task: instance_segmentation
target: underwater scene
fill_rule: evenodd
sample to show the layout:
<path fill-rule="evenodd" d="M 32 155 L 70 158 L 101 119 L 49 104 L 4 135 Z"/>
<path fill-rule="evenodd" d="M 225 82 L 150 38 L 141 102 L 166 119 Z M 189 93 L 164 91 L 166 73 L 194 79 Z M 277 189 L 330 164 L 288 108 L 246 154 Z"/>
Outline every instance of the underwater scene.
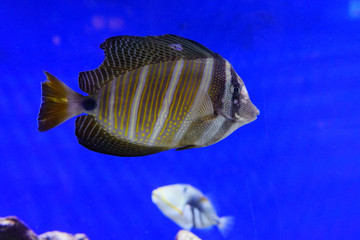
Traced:
<path fill-rule="evenodd" d="M 0 108 L 2 115 L 0 122 L 0 240 L 44 239 L 113 240 L 119 239 L 158 240 L 277 239 L 359 239 L 360 232 L 360 0 L 340 1 L 208 1 L 81 0 L 77 1 L 19 1 L 3 2 L 0 11 Z M 19 222 L 33 231 L 23 235 L 9 231 Z"/>

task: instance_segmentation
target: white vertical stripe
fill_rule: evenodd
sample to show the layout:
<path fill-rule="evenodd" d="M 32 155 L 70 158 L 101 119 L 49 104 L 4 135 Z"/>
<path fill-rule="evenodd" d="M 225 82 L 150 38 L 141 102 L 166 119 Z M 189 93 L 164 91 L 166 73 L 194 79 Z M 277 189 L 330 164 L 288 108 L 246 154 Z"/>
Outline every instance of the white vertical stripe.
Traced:
<path fill-rule="evenodd" d="M 162 106 L 158 117 L 154 126 L 154 129 L 151 136 L 150 137 L 150 144 L 154 143 L 154 142 L 157 138 L 161 129 L 162 129 L 169 112 L 170 105 L 172 101 L 174 93 L 175 90 L 179 80 L 184 64 L 184 60 L 180 59 L 182 60 L 178 60 L 174 67 L 169 85 L 163 100 L 162 102 Z"/>
<path fill-rule="evenodd" d="M 212 122 L 209 126 L 203 133 L 199 139 L 198 138 L 194 144 L 194 145 L 201 146 L 207 146 L 209 142 L 212 142 L 213 137 L 216 135 L 226 121 L 226 118 L 220 115 L 218 115 Z"/>
<path fill-rule="evenodd" d="M 89 117 L 86 117 L 82 122 L 80 127 L 79 128 L 79 132 L 81 132 L 82 138 L 86 137 L 84 135 L 87 130 L 89 126 L 92 122 L 92 118 L 91 120 Z M 89 134 L 88 133 L 86 141 L 88 140 L 90 135 L 91 135 L 92 129 Z M 85 122 L 87 122 L 86 127 L 85 125 L 85 129 L 84 126 Z"/>
<path fill-rule="evenodd" d="M 205 67 L 203 71 L 201 83 L 193 103 L 190 110 L 188 114 L 190 114 L 194 112 L 195 107 L 199 105 L 199 100 L 204 98 L 200 96 L 203 94 L 208 94 L 208 92 L 213 75 L 213 73 L 214 59 L 211 58 L 206 60 Z M 183 121 L 182 125 L 180 127 L 174 136 L 173 141 L 173 143 L 177 144 L 182 138 L 190 125 L 186 125 L 186 121 Z"/>
<path fill-rule="evenodd" d="M 81 132 L 87 131 L 86 130 L 89 124 L 86 126 L 85 130 L 83 130 L 84 125 L 85 121 L 82 121 L 81 125 L 78 127 L 78 131 Z"/>
<path fill-rule="evenodd" d="M 117 81 L 115 80 L 114 80 L 110 83 L 107 84 L 111 84 L 110 91 L 110 95 L 109 99 L 110 99 L 108 104 L 109 110 L 108 108 L 109 116 L 109 127 L 113 129 L 115 128 L 115 121 L 114 117 L 115 111 L 115 103 L 116 85 Z"/>
<path fill-rule="evenodd" d="M 225 88 L 222 101 L 223 102 L 223 106 L 222 111 L 225 115 L 230 116 L 231 114 L 231 107 L 232 103 L 231 101 L 232 97 L 232 93 L 230 92 L 231 80 L 231 67 L 230 63 L 226 60 L 225 59 L 226 64 L 225 73 L 226 80 L 225 84 Z"/>
<path fill-rule="evenodd" d="M 109 70 L 105 70 L 106 76 L 106 78 L 108 81 L 113 80 L 115 79 L 110 79 L 109 72 Z"/>
<path fill-rule="evenodd" d="M 137 119 L 140 100 L 141 95 L 143 92 L 144 87 L 146 82 L 146 78 L 148 74 L 148 72 L 149 66 L 145 66 L 141 71 L 137 87 L 135 94 L 134 94 L 132 103 L 130 111 L 131 111 L 129 129 L 129 138 L 132 139 L 133 139 L 135 132 L 135 127 Z"/>

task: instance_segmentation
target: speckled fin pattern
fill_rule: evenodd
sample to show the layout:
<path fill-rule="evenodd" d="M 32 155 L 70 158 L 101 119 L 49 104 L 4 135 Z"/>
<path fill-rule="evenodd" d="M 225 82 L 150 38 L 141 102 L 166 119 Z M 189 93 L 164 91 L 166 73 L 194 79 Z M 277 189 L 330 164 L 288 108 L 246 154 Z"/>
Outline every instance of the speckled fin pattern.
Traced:
<path fill-rule="evenodd" d="M 75 123 L 76 127 L 75 133 L 77 137 L 80 144 L 89 149 L 96 152 L 118 156 L 142 156 L 157 153 L 163 151 L 168 150 L 168 148 L 151 146 L 151 147 L 142 145 L 137 143 L 133 143 L 125 141 L 120 138 L 114 136 L 107 132 L 96 120 L 93 116 L 88 115 L 84 115 L 77 118 Z"/>
<path fill-rule="evenodd" d="M 181 59 L 188 60 L 216 57 L 218 55 L 200 44 L 194 41 L 174 35 L 168 34 L 167 35 L 157 36 L 138 37 L 134 36 L 121 36 L 109 38 L 103 43 L 99 47 L 105 51 L 105 58 L 102 64 L 95 70 L 80 72 L 79 77 L 79 87 L 85 92 L 91 94 L 95 92 L 107 83 L 115 79 L 126 72 L 152 64 L 168 61 L 173 61 Z"/>

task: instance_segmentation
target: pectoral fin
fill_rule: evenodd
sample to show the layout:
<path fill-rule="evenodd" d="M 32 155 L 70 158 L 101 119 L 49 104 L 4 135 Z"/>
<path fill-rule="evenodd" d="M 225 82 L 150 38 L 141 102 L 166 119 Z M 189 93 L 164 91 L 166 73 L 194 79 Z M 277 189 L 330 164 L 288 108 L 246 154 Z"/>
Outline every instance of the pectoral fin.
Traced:
<path fill-rule="evenodd" d="M 207 92 L 199 92 L 200 95 L 198 103 L 194 103 L 196 104 L 193 111 L 189 114 L 191 114 L 191 119 L 193 119 L 195 121 L 199 119 L 207 118 L 214 115 L 214 109 L 213 104 L 209 95 Z"/>

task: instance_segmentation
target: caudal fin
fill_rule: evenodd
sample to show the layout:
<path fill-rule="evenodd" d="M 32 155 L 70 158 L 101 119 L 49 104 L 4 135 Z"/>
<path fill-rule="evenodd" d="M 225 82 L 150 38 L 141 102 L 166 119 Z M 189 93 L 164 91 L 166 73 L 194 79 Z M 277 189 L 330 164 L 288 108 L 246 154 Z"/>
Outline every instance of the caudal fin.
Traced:
<path fill-rule="evenodd" d="M 222 235 L 226 238 L 229 234 L 231 229 L 232 229 L 234 222 L 234 217 L 229 216 L 227 217 L 221 217 L 219 220 L 218 227 Z"/>
<path fill-rule="evenodd" d="M 47 80 L 41 84 L 42 88 L 42 101 L 40 109 L 38 116 L 38 130 L 42 132 L 53 128 L 72 117 L 81 114 L 83 110 L 81 106 L 81 103 L 84 98 L 82 95 L 76 92 L 71 89 L 65 84 L 49 73 L 48 72 L 44 72 L 47 78 Z"/>

